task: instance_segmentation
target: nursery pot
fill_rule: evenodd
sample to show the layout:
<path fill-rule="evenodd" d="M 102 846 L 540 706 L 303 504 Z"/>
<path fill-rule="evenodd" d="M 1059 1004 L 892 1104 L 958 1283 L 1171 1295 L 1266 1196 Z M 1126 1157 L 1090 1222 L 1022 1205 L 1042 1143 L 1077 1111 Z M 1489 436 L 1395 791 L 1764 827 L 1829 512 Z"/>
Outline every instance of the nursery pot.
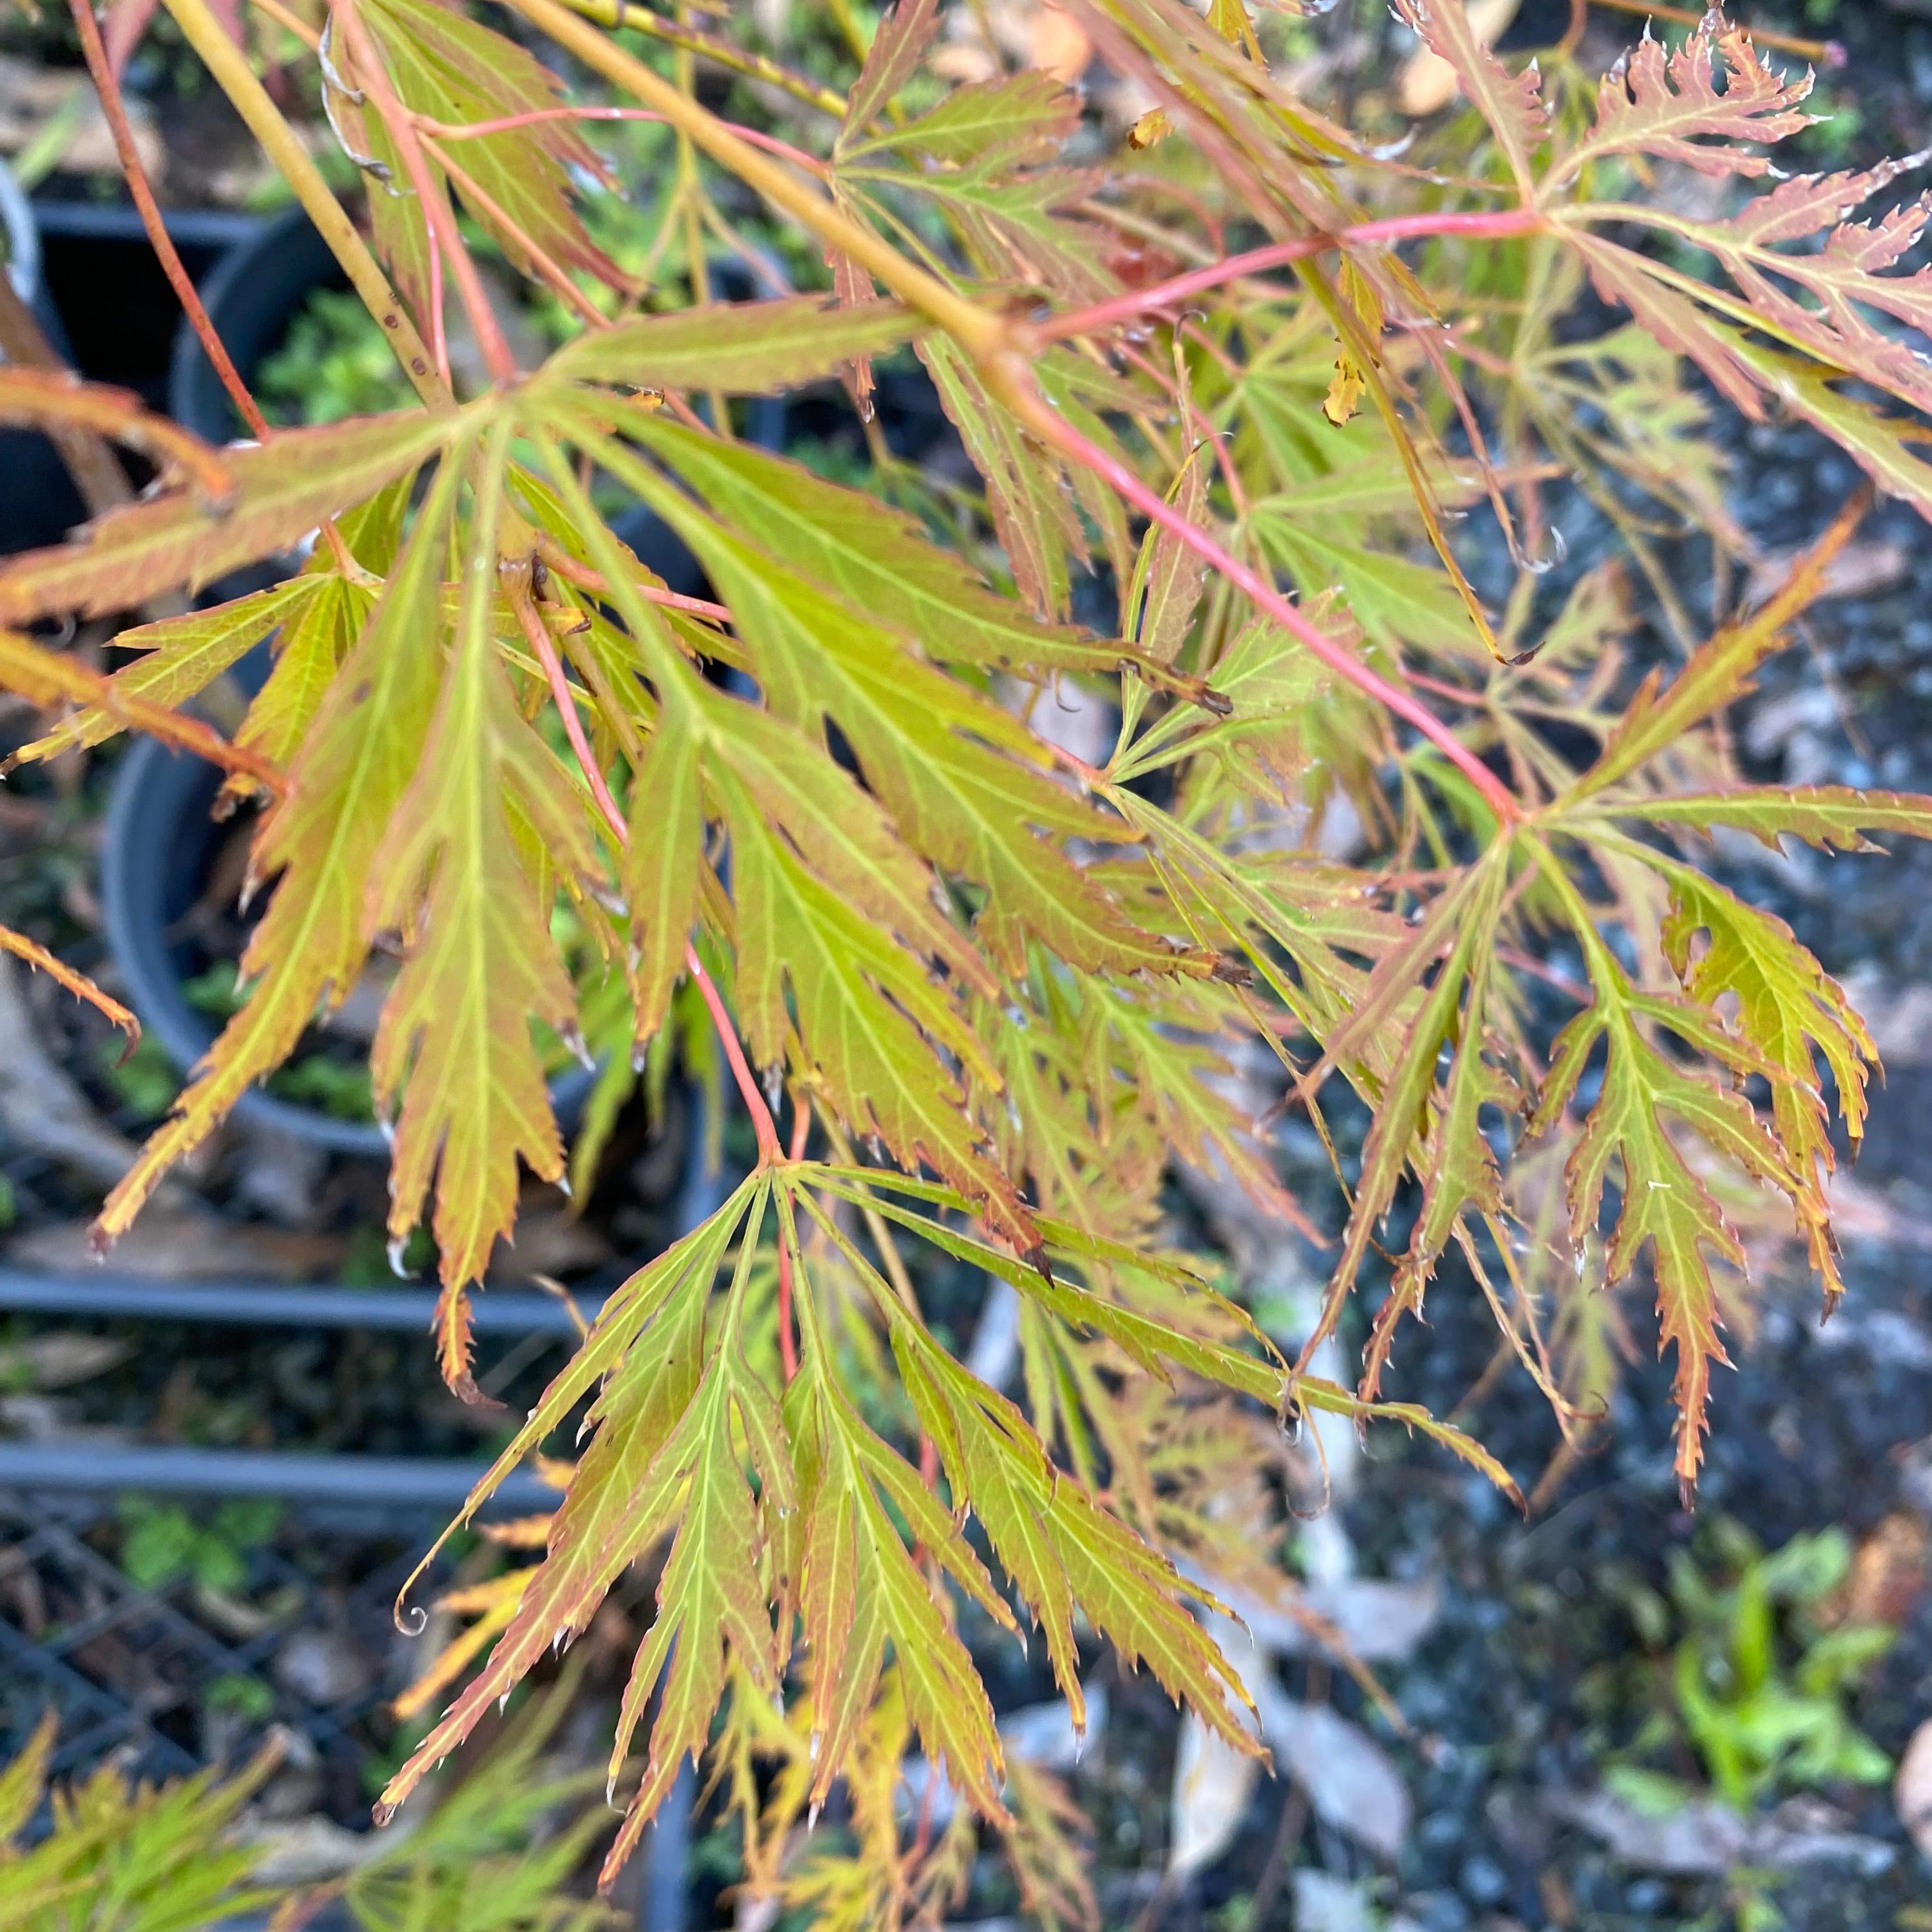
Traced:
<path fill-rule="evenodd" d="M 86 515 L 85 506 L 56 447 L 44 436 L 24 429 L 0 430 L 0 555 L 56 542 Z M 14 290 L 57 351 L 64 346 L 58 318 L 47 291 L 39 232 L 32 208 L 4 165 L 0 164 L 0 236 L 4 236 L 4 270 Z"/>
<path fill-rule="evenodd" d="M 318 290 L 346 289 L 348 278 L 304 212 L 297 206 L 266 222 L 220 258 L 199 290 L 211 321 L 244 381 L 251 386 L 263 361 L 282 346 L 298 314 Z M 167 383 L 167 412 L 182 425 L 215 446 L 226 444 L 241 433 L 232 404 L 194 330 L 184 316 L 177 326 Z"/>
<path fill-rule="evenodd" d="M 228 950 L 212 951 L 195 930 L 195 914 L 220 895 L 221 864 L 240 831 L 211 817 L 224 775 L 216 766 L 149 738 L 133 743 L 116 770 L 104 832 L 100 890 L 106 934 L 131 1004 L 148 1035 L 184 1075 L 206 1056 L 220 1024 L 189 997 L 188 982 Z M 248 1090 L 233 1109 L 236 1118 L 338 1153 L 383 1159 L 388 1151 L 386 1136 L 376 1122 L 342 1118 L 257 1087 Z M 550 1099 L 560 1120 L 568 1124 L 581 1109 L 596 1076 L 592 1070 L 573 1065 L 550 1081 Z M 250 695 L 265 682 L 271 662 L 265 647 L 250 653 L 228 676 Z"/>
<path fill-rule="evenodd" d="M 43 282 L 64 333 L 64 350 L 74 369 L 86 380 L 130 390 L 150 409 L 164 411 L 168 406 L 170 371 L 183 309 L 136 209 L 130 204 L 36 196 L 32 210 L 39 232 Z M 161 215 L 166 232 L 190 278 L 200 284 L 224 256 L 254 236 L 263 225 L 260 217 L 222 209 L 169 209 Z"/>
<path fill-rule="evenodd" d="M 347 278 L 304 212 L 298 206 L 266 224 L 220 260 L 200 290 L 212 322 L 244 381 L 252 385 L 262 363 L 284 344 L 298 316 L 318 290 L 346 289 Z M 168 386 L 168 412 L 184 427 L 218 446 L 238 434 L 232 406 L 198 338 L 184 320 L 176 334 Z M 688 548 L 654 514 L 639 503 L 616 516 L 612 526 L 640 560 L 682 595 L 700 596 L 706 587 L 702 572 Z M 781 398 L 760 398 L 749 402 L 742 430 L 745 439 L 759 447 L 777 450 L 785 442 L 788 411 Z M 734 257 L 712 264 L 712 284 L 723 300 L 745 301 L 757 292 L 751 272 Z M 266 578 L 257 577 L 225 582 L 221 590 L 232 595 Z"/>

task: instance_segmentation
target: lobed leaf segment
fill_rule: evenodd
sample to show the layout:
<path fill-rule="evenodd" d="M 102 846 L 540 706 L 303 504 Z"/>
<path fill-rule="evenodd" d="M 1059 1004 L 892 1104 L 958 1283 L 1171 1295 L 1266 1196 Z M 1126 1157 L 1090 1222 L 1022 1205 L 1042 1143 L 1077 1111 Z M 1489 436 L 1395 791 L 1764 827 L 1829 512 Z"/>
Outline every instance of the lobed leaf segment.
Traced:
<path fill-rule="evenodd" d="M 724 1208 L 646 1265 L 609 1306 L 464 1514 L 575 1417 L 586 1439 L 554 1518 L 503 1534 L 536 1559 L 464 1598 L 473 1618 L 422 1700 L 460 1684 L 394 1782 L 397 1804 L 490 1704 L 585 1625 L 617 1578 L 661 1555 L 613 1759 L 651 1715 L 612 1870 L 677 1766 L 710 1750 L 766 1880 L 818 1910 L 888 1923 L 948 1895 L 965 1840 L 902 1850 L 896 1767 L 915 1738 L 1016 1858 L 1049 1916 L 1088 1910 L 1058 1789 L 1006 1761 L 963 1630 L 1024 1612 L 1077 1715 L 1083 1630 L 1144 1664 L 1238 1748 L 1253 1748 L 1240 1680 L 1191 1613 L 1281 1529 L 1252 1472 L 1308 1411 L 1395 1420 L 1511 1484 L 1476 1444 L 1412 1405 L 1383 1400 L 1443 1257 L 1455 1251 L 1574 1434 L 1587 1426 L 1613 1306 L 1600 1290 L 1654 1283 L 1660 1336 L 1675 1354 L 1688 1491 L 1727 1316 L 1742 1304 L 1747 1236 L 1769 1204 L 1788 1219 L 1824 1283 L 1834 1117 L 1855 1142 L 1873 1046 L 1818 960 L 1702 862 L 1709 835 L 1824 850 L 1932 833 L 1932 801 L 1750 784 L 1715 721 L 1824 593 L 1850 506 L 1760 607 L 1694 635 L 1654 542 L 1685 524 L 1743 543 L 1726 510 L 1710 396 L 1760 417 L 1774 408 L 1928 517 L 1924 272 L 1901 268 L 1932 204 L 1879 205 L 1911 163 L 1751 184 L 1798 137 L 1809 76 L 1780 71 L 1715 11 L 1602 75 L 1494 56 L 1453 0 L 1400 0 L 1467 103 L 1427 164 L 1396 158 L 1367 111 L 1342 127 L 1268 64 L 1265 30 L 1240 6 L 1094 0 L 1074 10 L 1102 62 L 1160 104 L 1103 170 L 1067 159 L 1082 104 L 1039 70 L 936 88 L 926 56 L 946 21 L 935 0 L 900 0 L 843 94 L 643 9 L 515 0 L 487 17 L 436 0 L 332 0 L 309 77 L 370 189 L 365 244 L 205 0 L 165 1 L 340 256 L 421 405 L 217 452 L 122 396 L 0 371 L 0 414 L 139 448 L 160 487 L 0 572 L 0 682 L 57 715 L 16 760 L 87 751 L 130 727 L 190 748 L 262 804 L 250 880 L 267 896 L 242 965 L 247 997 L 106 1204 L 103 1243 L 374 963 L 398 959 L 371 1057 L 393 1134 L 392 1233 L 427 1220 L 440 1264 L 440 1347 L 452 1383 L 476 1394 L 466 1302 L 526 1187 L 564 1177 L 548 1083 L 560 1055 L 601 1064 L 598 1130 L 686 1017 L 716 1028 L 759 1150 Z M 1304 1107 L 1347 1184 L 1328 1295 L 1292 1363 L 1168 1250 L 1158 1190 L 1172 1166 L 1210 1177 L 1219 1212 L 1314 1233 L 1282 1184 L 1272 1114 Z M 865 419 L 888 358 L 916 357 L 984 489 L 954 491 L 884 458 L 868 490 L 748 446 L 730 433 L 732 400 L 842 381 Z M 896 1241 L 978 1271 L 1018 1298 L 1022 1399 L 992 1388 L 940 1342 Z M 710 301 L 707 250 L 737 244 L 722 175 L 808 236 L 829 288 L 730 304 Z M 138 655 L 110 676 L 26 633 L 198 592 L 320 533 L 274 586 L 183 614 L 153 614 L 117 642 Z M 664 124 L 675 185 L 640 250 L 610 238 L 600 124 Z M 517 368 L 465 224 L 575 332 L 538 368 Z M 1550 594 L 1556 470 L 1624 539 L 1626 560 Z M 780 134 L 723 118 L 692 79 L 701 58 L 776 87 L 818 118 Z M 781 1874 L 774 1847 L 799 1813 L 847 1779 L 860 1849 Z M 659 582 L 613 532 L 614 495 L 640 502 L 702 565 L 706 598 Z M 1520 565 L 1499 610 L 1462 566 L 1454 518 L 1492 518 Z M 267 639 L 274 671 L 231 737 L 190 708 Z M 1364 1279 L 1388 1276 L 1348 1390 L 1313 1372 Z M 1675 675 L 1629 676 L 1640 584 L 1686 650 Z M 1678 214 L 1644 193 L 1657 164 L 1736 190 L 1721 214 Z M 1071 622 L 1074 586 L 1097 568 L 1121 591 L 1118 635 Z M 1366 1104 L 1358 1156 L 1328 1118 L 1336 1078 Z M 1594 337 L 1568 325 L 1586 285 L 1628 316 Z M 456 393 L 453 303 L 483 375 Z M 654 65 L 606 30 L 622 25 L 676 50 Z M 565 87 L 534 50 L 547 40 L 588 79 Z"/>

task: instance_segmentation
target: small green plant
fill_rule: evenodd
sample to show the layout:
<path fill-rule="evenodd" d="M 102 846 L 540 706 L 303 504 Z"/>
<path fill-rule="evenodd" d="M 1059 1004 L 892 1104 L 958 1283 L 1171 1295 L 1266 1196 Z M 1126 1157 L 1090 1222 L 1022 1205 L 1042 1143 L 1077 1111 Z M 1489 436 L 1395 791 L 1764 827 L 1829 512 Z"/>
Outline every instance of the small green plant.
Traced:
<path fill-rule="evenodd" d="M 359 298 L 349 291 L 318 290 L 295 319 L 284 344 L 262 363 L 256 387 L 265 412 L 277 423 L 320 424 L 398 408 L 406 404 L 411 393 L 380 326 Z"/>
<path fill-rule="evenodd" d="M 202 1589 L 231 1594 L 247 1582 L 248 1555 L 272 1538 L 280 1521 L 280 1506 L 270 1498 L 238 1498 L 222 1503 L 204 1524 L 178 1505 L 157 1504 L 147 1498 L 124 1498 L 120 1513 L 124 1532 L 120 1558 L 122 1571 L 139 1587 L 149 1589 L 187 1576 Z"/>
<path fill-rule="evenodd" d="M 1630 1756 L 1694 1754 L 1716 1795 L 1743 1810 L 1776 1793 L 1814 1790 L 1845 1782 L 1879 1784 L 1891 1774 L 1890 1758 L 1852 1722 L 1849 1704 L 1873 1664 L 1888 1651 L 1897 1633 L 1884 1624 L 1827 1623 L 1826 1610 L 1850 1570 L 1850 1545 L 1838 1528 L 1797 1537 L 1768 1555 L 1742 1526 L 1722 1518 L 1712 1526 L 1705 1562 L 1682 1550 L 1672 1557 L 1666 1598 L 1652 1598 L 1637 1618 L 1648 1641 L 1675 1628 L 1663 1685 L 1668 1701 L 1640 1732 Z M 1672 1809 L 1690 1794 L 1680 1780 L 1633 1762 L 1614 1767 L 1606 1781 L 1628 1798 L 1653 1808 Z"/>
<path fill-rule="evenodd" d="M 241 1831 L 245 1806 L 275 1770 L 272 1747 L 229 1778 L 211 1772 L 158 1787 L 137 1785 L 110 1764 L 74 1785 L 49 1786 L 56 1726 L 51 1713 L 0 1777 L 0 1932 L 182 1932 L 271 1912 L 274 1924 L 304 1925 L 334 1901 L 360 1932 L 591 1932 L 613 1922 L 609 1908 L 565 1889 L 607 1820 L 602 1808 L 581 1804 L 602 1770 L 560 1777 L 547 1772 L 542 1756 L 570 1700 L 572 1680 L 530 1702 L 504 1732 L 488 1766 L 450 1788 L 416 1830 L 402 1832 L 344 1878 L 319 1887 L 262 1884 L 254 1877 L 260 1856 Z M 52 1828 L 30 1829 L 46 1806 Z"/>
<path fill-rule="evenodd" d="M 98 1060 L 104 1078 L 117 1102 L 143 1120 L 158 1119 L 166 1113 L 182 1089 L 181 1077 L 163 1049 L 151 1038 L 143 1035 L 130 1046 L 111 1037 L 100 1042 Z"/>

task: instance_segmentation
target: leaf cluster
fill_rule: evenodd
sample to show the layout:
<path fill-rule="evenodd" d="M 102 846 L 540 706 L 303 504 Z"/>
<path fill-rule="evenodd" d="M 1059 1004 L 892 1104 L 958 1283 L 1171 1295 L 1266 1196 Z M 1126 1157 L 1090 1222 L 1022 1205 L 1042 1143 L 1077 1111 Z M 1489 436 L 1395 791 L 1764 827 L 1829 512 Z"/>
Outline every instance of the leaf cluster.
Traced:
<path fill-rule="evenodd" d="M 1925 320 L 1924 274 L 1902 266 L 1929 212 L 1889 203 L 1904 164 L 1780 179 L 1810 78 L 1766 60 L 1717 11 L 1603 74 L 1504 62 L 1475 34 L 1460 0 L 1405 0 L 1397 10 L 1455 75 L 1466 105 L 1406 159 L 1372 101 L 1347 125 L 1269 62 L 1273 26 L 1219 3 L 1106 0 L 1077 10 L 1106 67 L 1160 104 L 1114 143 L 1078 95 L 1036 69 L 934 92 L 933 51 L 973 10 L 902 3 L 857 37 L 842 95 L 741 34 L 621 10 L 654 57 L 556 1 L 333 0 L 308 84 L 367 189 L 367 242 L 200 0 L 169 9 L 334 246 L 421 403 L 216 452 L 154 423 L 128 400 L 40 379 L 0 383 L 0 412 L 121 439 L 160 467 L 144 499 L 0 571 L 0 676 L 55 716 L 27 762 L 100 746 L 130 726 L 214 758 L 262 807 L 249 888 L 266 908 L 240 963 L 238 1004 L 175 1109 L 108 1198 L 102 1243 L 373 972 L 386 980 L 370 1061 L 375 1101 L 394 1138 L 389 1235 L 434 1235 L 452 1385 L 474 1399 L 467 1301 L 522 1199 L 569 1172 L 593 1186 L 600 1136 L 673 1034 L 732 1076 L 758 1148 L 756 1168 L 701 1226 L 648 1260 L 608 1305 L 464 1513 L 574 1426 L 554 1516 L 508 1538 L 532 1559 L 464 1589 L 470 1621 L 422 1698 L 454 1699 L 385 1798 L 392 1808 L 619 1580 L 655 1564 L 656 1614 L 642 1634 L 610 1762 L 628 1806 L 622 1858 L 687 1756 L 710 1755 L 747 1818 L 748 1843 L 782 1835 L 844 1778 L 860 1850 L 801 1880 L 818 1910 L 852 1922 L 917 1914 L 954 1883 L 963 1839 L 904 1848 L 893 1768 L 913 1742 L 1008 1834 L 1047 1916 L 1079 1918 L 1064 1819 L 1004 1756 L 968 1621 L 1017 1641 L 1024 1619 L 1078 1719 L 1083 1643 L 1142 1664 L 1238 1748 L 1254 1748 L 1240 1680 L 1196 1618 L 1245 1545 L 1281 1542 L 1260 1444 L 1310 1410 L 1424 1432 L 1510 1485 L 1469 1440 L 1413 1405 L 1384 1398 L 1446 1256 L 1490 1306 L 1510 1354 L 1574 1433 L 1600 1396 L 1628 1312 L 1600 1289 L 1653 1289 L 1664 1348 L 1675 1352 L 1678 1466 L 1694 1484 L 1724 1330 L 1748 1314 L 1747 1241 L 1772 1214 L 1842 1292 L 1831 1228 L 1834 1132 L 1856 1142 L 1873 1045 L 1842 988 L 1775 916 L 1718 876 L 1717 842 L 1859 850 L 1932 832 L 1932 800 L 1748 783 L 1721 724 L 1824 592 L 1865 506 L 1706 635 L 1682 608 L 1659 548 L 1687 528 L 1741 551 L 1715 436 L 1718 410 L 1784 411 L 1834 440 L 1874 486 L 1931 515 L 1920 419 L 1932 400 L 1900 332 Z M 1326 1295 L 1292 1359 L 1174 1252 L 1161 1188 L 1180 1171 L 1275 1242 L 1339 1231 Z M 731 433 L 737 399 L 842 384 L 876 459 L 868 488 L 836 483 Z M 979 1272 L 1018 1307 L 1018 1396 L 974 1374 L 928 1320 L 901 1243 Z M 600 119 L 664 123 L 675 169 L 650 242 L 625 266 L 592 239 Z M 877 363 L 910 353 L 951 421 L 972 489 L 913 472 L 873 422 Z M 152 619 L 119 638 L 137 655 L 102 676 L 28 632 L 291 560 L 272 587 Z M 807 238 L 824 286 L 734 304 L 708 300 L 710 252 L 742 248 L 748 196 Z M 514 365 L 479 257 L 582 326 L 525 370 Z M 1604 512 L 1622 557 L 1555 580 L 1561 473 Z M 648 511 L 696 558 L 710 594 L 672 590 L 605 514 L 620 495 Z M 800 104 L 774 127 L 718 112 L 697 86 L 699 58 Z M 274 672 L 226 739 L 194 707 L 266 639 Z M 572 1158 L 548 1083 L 561 1054 L 600 1066 L 592 1124 Z M 1300 1110 L 1338 1184 L 1324 1201 L 1297 1198 L 1274 1132 Z M 1365 1285 L 1388 1283 L 1345 1388 L 1314 1372 Z M 1651 191 L 1659 170 L 1688 170 L 1732 195 L 1726 212 L 1693 218 Z M 1514 566 L 1506 595 L 1480 592 L 1460 520 L 1482 520 Z M 1073 620 L 1090 573 L 1119 609 L 1100 631 Z M 482 368 L 459 386 L 453 326 Z"/>

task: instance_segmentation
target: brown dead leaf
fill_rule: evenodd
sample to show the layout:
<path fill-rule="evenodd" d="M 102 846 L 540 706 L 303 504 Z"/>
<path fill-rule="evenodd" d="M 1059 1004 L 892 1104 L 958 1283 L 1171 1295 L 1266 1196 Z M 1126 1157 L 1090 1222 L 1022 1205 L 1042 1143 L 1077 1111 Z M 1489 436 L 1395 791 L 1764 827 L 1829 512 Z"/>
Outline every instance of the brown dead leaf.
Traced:
<path fill-rule="evenodd" d="M 1886 590 L 1904 580 L 1911 572 L 1912 560 L 1904 545 L 1894 542 L 1877 540 L 1847 543 L 1832 560 L 1825 574 L 1825 596 L 1834 597 L 1868 596 Z M 1766 601 L 1786 580 L 1799 554 L 1796 550 L 1766 553 L 1754 566 L 1747 580 L 1744 600 L 1747 608 L 1754 608 Z"/>
<path fill-rule="evenodd" d="M 1922 1856 L 1932 1858 L 1932 1718 L 1918 1725 L 1900 1761 L 1894 1784 L 1894 1804 L 1900 1820 Z"/>
<path fill-rule="evenodd" d="M 1832 1600 L 1823 1607 L 1825 1621 L 1834 1624 L 1895 1626 L 1904 1622 L 1925 1588 L 1932 1561 L 1932 1534 L 1923 1518 L 1906 1510 L 1890 1514 L 1858 1544 L 1848 1577 Z"/>
<path fill-rule="evenodd" d="M 300 1280 L 325 1277 L 340 1264 L 344 1244 L 338 1237 L 281 1231 L 186 1208 L 148 1211 L 115 1248 L 116 1273 L 185 1280 L 209 1277 Z M 6 1252 L 10 1264 L 64 1271 L 92 1270 L 98 1264 L 92 1244 L 92 1223 L 83 1220 L 49 1224 L 30 1231 L 10 1245 Z"/>

